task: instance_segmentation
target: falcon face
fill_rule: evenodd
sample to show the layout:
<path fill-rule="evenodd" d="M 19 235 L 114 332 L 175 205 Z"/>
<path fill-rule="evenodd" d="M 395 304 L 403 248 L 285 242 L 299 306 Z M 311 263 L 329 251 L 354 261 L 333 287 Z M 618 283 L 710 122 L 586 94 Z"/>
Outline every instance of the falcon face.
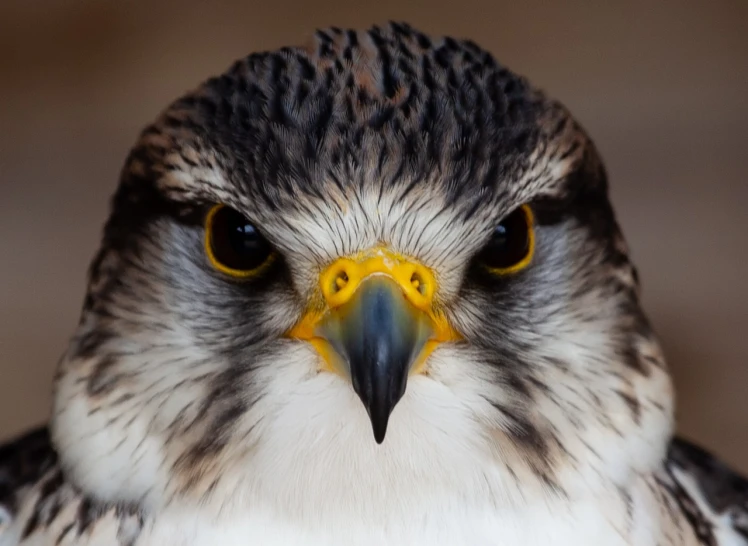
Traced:
<path fill-rule="evenodd" d="M 579 491 L 610 488 L 660 463 L 669 437 L 672 406 L 669 381 L 657 343 L 639 305 L 636 275 L 608 199 L 605 173 L 592 143 L 563 107 L 535 90 L 471 42 L 429 38 L 403 24 L 380 29 L 318 32 L 311 46 L 252 55 L 174 103 L 142 135 L 127 160 L 98 255 L 93 263 L 81 322 L 59 369 L 52 434 L 66 470 L 79 486 L 103 501 L 138 502 L 150 508 L 191 501 L 223 507 L 257 501 L 306 519 L 325 513 L 399 512 L 404 519 L 461 494 L 461 500 L 511 506 L 527 496 L 575 496 Z"/>

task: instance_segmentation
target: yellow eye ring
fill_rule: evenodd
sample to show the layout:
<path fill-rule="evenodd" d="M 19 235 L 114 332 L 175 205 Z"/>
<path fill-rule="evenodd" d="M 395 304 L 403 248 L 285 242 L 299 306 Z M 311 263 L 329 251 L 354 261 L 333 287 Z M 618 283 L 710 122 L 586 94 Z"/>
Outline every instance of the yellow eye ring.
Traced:
<path fill-rule="evenodd" d="M 493 236 L 477 257 L 478 262 L 482 264 L 486 270 L 495 275 L 507 275 L 519 272 L 524 269 L 531 263 L 535 249 L 534 215 L 529 205 L 524 204 L 507 215 L 495 229 Z"/>
<path fill-rule="evenodd" d="M 239 212 L 223 204 L 219 204 L 212 207 L 208 212 L 205 219 L 204 250 L 211 264 L 216 270 L 231 277 L 239 279 L 246 279 L 257 276 L 264 272 L 276 259 L 276 254 L 268 242 L 246 218 Z"/>

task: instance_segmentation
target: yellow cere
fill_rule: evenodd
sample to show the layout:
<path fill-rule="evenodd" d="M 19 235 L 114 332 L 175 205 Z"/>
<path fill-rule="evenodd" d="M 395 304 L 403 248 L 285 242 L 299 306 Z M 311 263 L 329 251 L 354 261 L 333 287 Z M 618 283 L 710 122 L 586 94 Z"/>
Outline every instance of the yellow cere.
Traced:
<path fill-rule="evenodd" d="M 416 308 L 426 311 L 430 309 L 434 292 L 435 281 L 431 272 L 424 266 L 402 258 L 382 248 L 375 248 L 354 258 L 341 258 L 337 260 L 323 272 L 320 278 L 321 291 L 330 308 L 335 308 L 347 302 L 358 287 L 362 280 L 372 275 L 378 274 L 390 276 L 402 289 L 406 297 Z"/>
<path fill-rule="evenodd" d="M 384 247 L 376 247 L 349 257 L 339 258 L 322 271 L 319 280 L 320 293 L 324 302 L 322 306 L 311 306 L 302 318 L 288 333 L 289 337 L 310 341 L 323 357 L 328 366 L 334 368 L 334 352 L 327 342 L 316 334 L 317 324 L 328 314 L 349 301 L 353 298 L 363 280 L 375 275 L 381 275 L 391 278 L 401 289 L 404 296 L 412 306 L 414 313 L 425 313 L 429 318 L 433 328 L 433 334 L 426 343 L 410 373 L 419 373 L 427 357 L 441 342 L 461 340 L 460 333 L 453 329 L 442 312 L 435 307 L 434 298 L 437 288 L 436 280 L 430 269 L 413 260 L 397 254 Z"/>

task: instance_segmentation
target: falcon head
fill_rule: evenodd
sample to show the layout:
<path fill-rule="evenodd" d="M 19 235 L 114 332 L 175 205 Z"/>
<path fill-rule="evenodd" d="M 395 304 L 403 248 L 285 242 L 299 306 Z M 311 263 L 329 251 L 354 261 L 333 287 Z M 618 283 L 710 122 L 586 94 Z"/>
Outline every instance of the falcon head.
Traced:
<path fill-rule="evenodd" d="M 514 501 L 531 489 L 568 496 L 603 479 L 614 484 L 660 460 L 670 431 L 672 404 L 669 380 L 658 344 L 640 307 L 637 277 L 608 198 L 605 170 L 592 143 L 567 111 L 469 41 L 431 38 L 402 23 L 360 32 L 336 29 L 317 32 L 311 45 L 251 55 L 172 104 L 143 132 L 126 161 L 99 252 L 93 262 L 81 321 L 57 373 L 53 434 L 67 472 L 79 486 L 98 498 L 160 506 L 183 500 L 257 498 L 300 509 L 316 502 L 342 510 L 364 498 L 385 503 L 454 491 L 491 495 L 497 504 Z"/>

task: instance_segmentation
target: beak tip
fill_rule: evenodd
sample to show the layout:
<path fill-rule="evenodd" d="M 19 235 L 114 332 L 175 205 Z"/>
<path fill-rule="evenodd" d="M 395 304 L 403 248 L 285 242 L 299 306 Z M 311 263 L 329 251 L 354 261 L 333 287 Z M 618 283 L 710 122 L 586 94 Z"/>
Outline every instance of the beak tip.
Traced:
<path fill-rule="evenodd" d="M 376 405 L 373 407 L 365 401 L 364 403 L 371 425 L 374 438 L 377 444 L 381 445 L 384 441 L 387 431 L 389 418 L 391 413 L 392 407 L 377 407 Z"/>
<path fill-rule="evenodd" d="M 375 441 L 379 445 L 383 444 L 388 428 L 388 423 L 397 400 L 395 400 L 393 404 L 382 407 L 376 407 L 368 409 L 369 416 Z"/>
<path fill-rule="evenodd" d="M 378 445 L 381 445 L 385 439 L 387 424 L 385 423 L 384 425 L 378 426 L 375 424 L 373 424 L 374 439 Z"/>

